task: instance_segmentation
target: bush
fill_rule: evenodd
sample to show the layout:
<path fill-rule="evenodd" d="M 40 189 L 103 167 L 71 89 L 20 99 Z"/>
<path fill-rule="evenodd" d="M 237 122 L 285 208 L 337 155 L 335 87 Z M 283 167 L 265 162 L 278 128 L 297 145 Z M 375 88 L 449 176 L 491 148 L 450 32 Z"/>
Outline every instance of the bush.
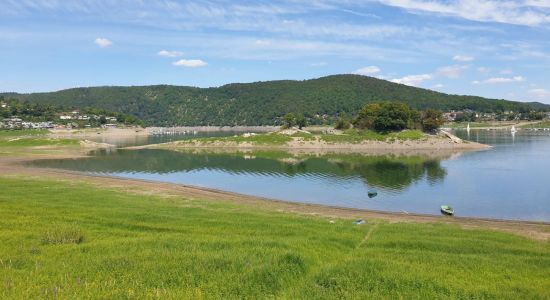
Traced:
<path fill-rule="evenodd" d="M 408 128 L 415 129 L 417 121 L 419 115 L 417 111 L 410 109 L 406 104 L 398 103 L 391 103 L 387 102 L 385 103 L 379 103 L 367 104 L 359 113 L 358 117 L 355 119 L 354 124 L 357 128 L 374 130 L 378 132 L 399 131 Z"/>
<path fill-rule="evenodd" d="M 337 120 L 337 121 L 335 125 L 335 129 L 342 130 L 350 129 L 351 127 L 351 123 L 349 119 L 344 115 L 346 114 L 341 114 Z"/>
<path fill-rule="evenodd" d="M 432 109 L 428 109 L 423 113 L 422 120 L 422 127 L 424 131 L 433 131 L 437 130 L 440 126 L 444 124 L 444 120 L 442 114 L 442 112 L 437 110 Z"/>
<path fill-rule="evenodd" d="M 296 125 L 296 115 L 293 113 L 287 113 L 283 118 L 283 128 L 290 128 Z"/>
<path fill-rule="evenodd" d="M 296 118 L 296 124 L 300 130 L 302 128 L 307 126 L 308 124 L 307 120 L 304 116 L 304 115 L 299 114 Z"/>

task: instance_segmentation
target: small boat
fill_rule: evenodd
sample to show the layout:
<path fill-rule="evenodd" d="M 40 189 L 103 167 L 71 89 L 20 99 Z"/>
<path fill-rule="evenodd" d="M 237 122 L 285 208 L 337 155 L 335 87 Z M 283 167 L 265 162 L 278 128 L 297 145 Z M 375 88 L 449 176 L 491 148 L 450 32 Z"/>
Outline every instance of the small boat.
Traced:
<path fill-rule="evenodd" d="M 512 134 L 513 133 L 517 132 L 517 131 L 514 125 L 513 125 L 511 129 Z"/>
<path fill-rule="evenodd" d="M 454 215 L 454 209 L 451 207 L 447 205 L 442 205 L 440 208 L 442 214 L 451 216 Z"/>
<path fill-rule="evenodd" d="M 376 189 L 369 189 L 367 193 L 369 198 L 372 198 L 377 196 L 378 192 Z"/>

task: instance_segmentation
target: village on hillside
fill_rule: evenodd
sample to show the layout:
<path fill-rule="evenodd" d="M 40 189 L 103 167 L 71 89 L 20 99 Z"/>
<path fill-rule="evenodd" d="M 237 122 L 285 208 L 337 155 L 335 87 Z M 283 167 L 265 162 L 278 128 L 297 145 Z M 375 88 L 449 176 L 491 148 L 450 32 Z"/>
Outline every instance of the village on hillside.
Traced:
<path fill-rule="evenodd" d="M 65 129 L 88 128 L 96 128 L 94 127 L 109 128 L 116 127 L 124 124 L 124 120 L 120 120 L 116 117 L 105 114 L 92 114 L 81 112 L 80 110 L 62 111 L 47 115 L 42 115 L 38 118 L 31 112 L 24 115 L 15 115 L 11 113 L 11 108 L 9 103 L 0 101 L 0 129 Z"/>

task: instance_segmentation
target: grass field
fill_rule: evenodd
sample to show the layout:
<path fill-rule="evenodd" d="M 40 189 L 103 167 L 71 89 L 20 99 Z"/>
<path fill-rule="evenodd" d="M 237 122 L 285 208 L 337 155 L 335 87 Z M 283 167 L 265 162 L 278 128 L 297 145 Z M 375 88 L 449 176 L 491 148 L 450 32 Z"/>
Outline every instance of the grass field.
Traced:
<path fill-rule="evenodd" d="M 2 139 L 14 137 L 26 137 L 24 136 L 30 137 L 28 136 L 33 137 L 43 135 L 45 135 L 49 132 L 46 130 L 8 130 L 0 129 L 0 139 Z"/>
<path fill-rule="evenodd" d="M 550 297 L 550 244 L 499 232 L 461 229 L 455 226 L 439 224 L 391 224 L 369 219 L 364 225 L 353 225 L 351 220 L 336 219 L 333 224 L 326 218 L 288 214 L 242 205 L 183 199 L 179 197 L 139 194 L 94 187 L 82 182 L 49 180 L 0 176 L 0 299 L 56 298 L 162 298 L 185 299 L 217 298 L 352 299 L 408 298 L 425 299 L 541 299 Z"/>
<path fill-rule="evenodd" d="M 12 152 L 18 149 L 13 148 L 23 148 L 43 146 L 74 146 L 79 145 L 79 141 L 74 139 L 56 139 L 47 137 L 48 131 L 46 130 L 0 130 L 0 149 L 8 150 Z"/>
<path fill-rule="evenodd" d="M 528 128 L 530 129 L 535 128 L 539 129 L 550 128 L 550 121 L 541 121 L 543 122 L 533 124 L 529 124 L 521 126 L 519 127 L 524 128 Z"/>
<path fill-rule="evenodd" d="M 398 140 L 398 141 L 411 140 L 418 140 L 426 137 L 426 135 L 420 131 L 416 130 L 407 130 L 396 132 L 381 133 L 369 130 L 357 130 L 352 129 L 344 131 L 342 135 L 331 135 L 329 134 L 321 135 L 321 139 L 329 143 L 359 143 L 365 141 L 390 141 L 390 142 Z"/>
<path fill-rule="evenodd" d="M 449 128 L 463 128 L 463 129 L 467 128 L 468 123 L 469 124 L 471 129 L 472 128 L 488 128 L 509 127 L 518 123 L 517 121 L 490 121 L 486 122 L 455 122 L 445 123 L 442 127 Z"/>
<path fill-rule="evenodd" d="M 426 137 L 426 135 L 420 131 L 416 130 L 406 130 L 399 132 L 380 133 L 368 130 L 360 130 L 350 129 L 341 134 L 311 134 L 300 132 L 290 135 L 276 134 L 272 133 L 251 135 L 246 137 L 242 135 L 227 137 L 212 137 L 187 140 L 176 142 L 180 144 L 190 144 L 198 142 L 203 143 L 229 142 L 240 143 L 249 143 L 260 146 L 266 146 L 270 145 L 279 146 L 284 145 L 296 139 L 303 141 L 313 141 L 320 140 L 329 143 L 360 143 L 366 141 L 386 141 L 391 142 L 409 140 L 418 140 Z"/>

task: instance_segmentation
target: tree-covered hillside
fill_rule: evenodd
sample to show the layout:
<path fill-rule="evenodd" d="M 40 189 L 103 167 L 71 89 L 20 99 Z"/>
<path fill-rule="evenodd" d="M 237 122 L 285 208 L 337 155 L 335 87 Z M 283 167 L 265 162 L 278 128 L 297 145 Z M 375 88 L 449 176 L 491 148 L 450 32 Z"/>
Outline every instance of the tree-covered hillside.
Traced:
<path fill-rule="evenodd" d="M 48 93 L 20 94 L 4 94 L 5 97 L 16 98 L 27 101 L 44 103 L 76 108 L 94 107 L 133 115 L 144 121 L 148 125 L 167 126 L 176 125 L 275 125 L 281 123 L 282 116 L 290 112 L 306 115 L 310 124 L 320 124 L 334 121 L 339 113 L 354 114 L 367 103 L 386 101 L 403 102 L 414 108 L 422 110 L 429 108 L 444 110 L 470 109 L 483 112 L 514 111 L 528 111 L 532 109 L 545 109 L 550 110 L 549 106 L 533 103 L 529 104 L 470 96 L 450 95 L 394 83 L 370 77 L 355 75 L 336 75 L 316 79 L 301 81 L 275 81 L 238 84 L 230 84 L 215 88 L 202 88 L 160 85 L 153 86 L 77 88 Z"/>

